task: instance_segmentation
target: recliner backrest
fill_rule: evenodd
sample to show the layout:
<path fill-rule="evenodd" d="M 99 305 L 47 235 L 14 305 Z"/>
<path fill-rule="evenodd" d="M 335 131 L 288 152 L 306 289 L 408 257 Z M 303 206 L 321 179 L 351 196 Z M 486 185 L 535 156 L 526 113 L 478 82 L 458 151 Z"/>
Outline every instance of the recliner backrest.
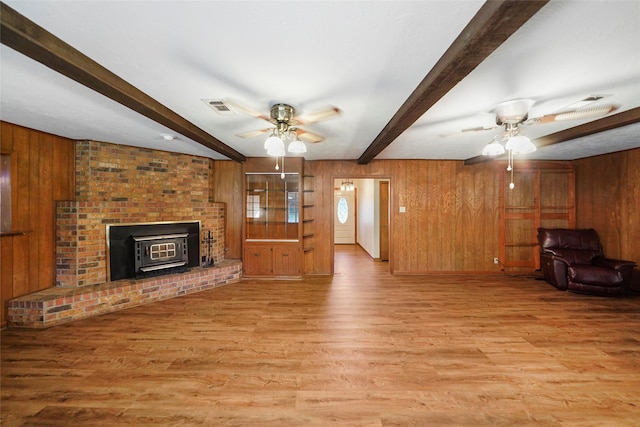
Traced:
<path fill-rule="evenodd" d="M 593 229 L 556 229 L 538 228 L 538 240 L 541 250 L 554 248 L 563 249 L 594 251 L 601 254 L 601 244 L 597 232 Z"/>

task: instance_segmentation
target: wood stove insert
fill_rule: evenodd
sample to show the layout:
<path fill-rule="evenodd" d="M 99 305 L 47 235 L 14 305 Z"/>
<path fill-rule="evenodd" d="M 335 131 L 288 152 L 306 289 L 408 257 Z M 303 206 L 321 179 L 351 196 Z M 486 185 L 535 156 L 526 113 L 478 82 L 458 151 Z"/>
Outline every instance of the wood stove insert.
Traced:
<path fill-rule="evenodd" d="M 200 221 L 192 222 L 173 222 L 130 224 L 121 225 L 117 224 L 111 224 L 107 226 L 107 235 L 109 259 L 109 276 L 111 281 L 129 278 L 139 278 L 188 270 L 191 267 L 199 267 L 200 253 Z"/>

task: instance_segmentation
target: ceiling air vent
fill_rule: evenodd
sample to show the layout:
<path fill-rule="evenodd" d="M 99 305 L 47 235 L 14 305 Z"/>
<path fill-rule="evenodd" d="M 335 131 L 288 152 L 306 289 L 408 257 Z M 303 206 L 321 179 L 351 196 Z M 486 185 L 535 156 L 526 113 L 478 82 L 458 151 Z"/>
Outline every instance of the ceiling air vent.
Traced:
<path fill-rule="evenodd" d="M 604 98 L 608 96 L 609 95 L 591 95 L 579 101 L 573 103 L 563 108 L 569 110 L 580 109 L 588 105 Z"/>
<path fill-rule="evenodd" d="M 233 115 L 236 113 L 232 109 L 227 106 L 223 100 L 215 99 L 203 99 L 201 100 L 217 113 L 221 115 Z"/>

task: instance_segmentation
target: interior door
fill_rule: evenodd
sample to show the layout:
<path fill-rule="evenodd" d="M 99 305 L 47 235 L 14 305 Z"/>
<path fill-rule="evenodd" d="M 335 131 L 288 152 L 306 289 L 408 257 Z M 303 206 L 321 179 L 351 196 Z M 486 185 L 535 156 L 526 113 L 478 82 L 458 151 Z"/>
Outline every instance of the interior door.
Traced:
<path fill-rule="evenodd" d="M 334 244 L 355 244 L 355 199 L 353 191 L 337 191 L 334 195 Z"/>

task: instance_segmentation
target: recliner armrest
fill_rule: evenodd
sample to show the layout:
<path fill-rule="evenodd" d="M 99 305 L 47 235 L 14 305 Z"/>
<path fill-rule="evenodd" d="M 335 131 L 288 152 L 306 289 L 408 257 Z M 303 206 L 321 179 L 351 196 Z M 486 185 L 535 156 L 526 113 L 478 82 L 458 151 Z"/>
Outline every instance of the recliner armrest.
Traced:
<path fill-rule="evenodd" d="M 575 263 L 571 262 L 573 261 L 562 256 L 561 251 L 557 251 L 552 248 L 546 248 L 548 249 L 544 249 L 540 255 L 544 255 L 552 259 L 552 260 L 561 262 L 569 266 Z"/>
<path fill-rule="evenodd" d="M 597 256 L 592 259 L 592 264 L 597 266 L 609 268 L 619 271 L 622 269 L 634 268 L 637 264 L 635 262 L 631 261 L 615 259 L 607 258 L 601 256 Z"/>
<path fill-rule="evenodd" d="M 552 259 L 561 261 L 569 265 L 569 261 L 564 258 L 560 255 L 557 253 L 560 252 L 553 249 L 555 248 L 545 248 L 541 253 L 541 255 L 545 255 L 552 258 Z"/>
<path fill-rule="evenodd" d="M 568 266 L 578 264 L 592 264 L 592 259 L 596 256 L 600 255 L 597 251 L 589 250 L 579 250 L 567 248 L 544 248 L 541 254 L 547 254 L 552 256 L 554 260 L 560 261 L 568 265 Z"/>
<path fill-rule="evenodd" d="M 567 270 L 570 265 L 568 261 L 554 255 L 546 251 L 540 255 L 541 269 L 546 280 L 557 288 L 563 290 L 567 290 Z"/>

